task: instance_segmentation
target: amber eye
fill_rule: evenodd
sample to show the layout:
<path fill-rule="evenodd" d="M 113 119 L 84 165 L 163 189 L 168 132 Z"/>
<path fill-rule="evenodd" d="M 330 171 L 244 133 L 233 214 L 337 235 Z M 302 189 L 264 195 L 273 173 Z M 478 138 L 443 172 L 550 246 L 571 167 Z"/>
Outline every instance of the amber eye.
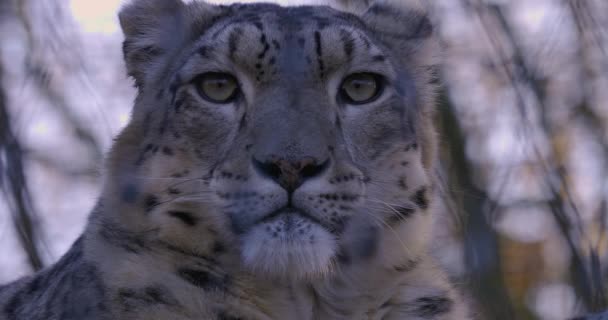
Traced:
<path fill-rule="evenodd" d="M 223 104 L 232 102 L 237 96 L 239 89 L 238 83 L 234 76 L 224 73 L 206 73 L 196 78 L 195 83 L 200 93 L 205 99 L 210 101 L 210 102 Z"/>
<path fill-rule="evenodd" d="M 348 76 L 343 82 L 340 89 L 340 93 L 341 97 L 346 103 L 355 105 L 364 104 L 371 102 L 379 97 L 382 91 L 383 83 L 382 78 L 380 75 L 369 73 L 356 73 Z"/>

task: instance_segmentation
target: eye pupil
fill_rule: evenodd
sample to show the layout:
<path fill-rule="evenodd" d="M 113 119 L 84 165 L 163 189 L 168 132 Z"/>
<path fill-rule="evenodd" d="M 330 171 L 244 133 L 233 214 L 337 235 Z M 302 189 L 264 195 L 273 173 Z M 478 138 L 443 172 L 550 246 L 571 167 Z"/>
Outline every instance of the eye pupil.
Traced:
<path fill-rule="evenodd" d="M 196 85 L 201 96 L 210 102 L 224 104 L 232 102 L 236 97 L 238 93 L 238 82 L 232 75 L 225 73 L 207 73 L 198 77 L 195 81 Z"/>
<path fill-rule="evenodd" d="M 369 103 L 378 98 L 381 92 L 382 86 L 382 79 L 380 75 L 369 73 L 356 73 L 349 76 L 344 80 L 340 90 L 341 97 L 346 103 L 350 104 L 359 105 Z"/>

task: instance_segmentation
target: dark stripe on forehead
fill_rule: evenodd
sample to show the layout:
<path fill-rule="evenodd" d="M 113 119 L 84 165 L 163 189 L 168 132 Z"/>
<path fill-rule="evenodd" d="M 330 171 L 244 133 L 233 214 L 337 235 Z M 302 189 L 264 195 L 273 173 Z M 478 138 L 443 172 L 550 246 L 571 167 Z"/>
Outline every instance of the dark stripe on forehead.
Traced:
<path fill-rule="evenodd" d="M 266 55 L 269 49 L 270 49 L 270 45 L 267 40 L 266 33 L 265 35 L 262 31 L 262 35 L 260 37 L 260 41 L 263 46 L 263 50 L 258 55 L 258 59 L 263 59 Z"/>
<path fill-rule="evenodd" d="M 349 60 L 352 58 L 355 42 L 355 41 L 351 33 L 351 32 L 348 31 L 344 29 L 340 29 L 340 37 L 344 47 L 344 51 Z"/>
<path fill-rule="evenodd" d="M 207 59 L 210 57 L 210 51 L 211 48 L 207 46 L 203 46 L 199 48 L 198 51 L 199 54 L 202 58 Z"/>
<path fill-rule="evenodd" d="M 371 49 L 371 44 L 369 40 L 365 37 L 361 37 L 362 40 L 366 49 L 369 50 Z"/>
<path fill-rule="evenodd" d="M 211 29 L 215 30 L 211 37 L 212 40 L 217 40 L 225 32 L 234 30 L 235 27 L 243 26 L 252 26 L 261 31 L 263 30 L 263 25 L 260 21 L 263 15 L 259 14 L 249 13 L 250 14 L 240 15 L 236 14 L 228 15 L 214 24 L 214 25 Z"/>
<path fill-rule="evenodd" d="M 233 61 L 238 50 L 238 45 L 244 33 L 245 35 L 244 29 L 248 26 L 254 26 L 254 24 L 249 22 L 233 22 L 233 18 L 221 23 L 216 27 L 218 30 L 214 32 L 211 38 L 214 41 L 218 41 L 224 35 L 228 33 L 227 40 L 227 44 L 228 55 Z M 218 48 L 217 46 L 210 46 L 208 42 L 200 47 L 197 51 L 200 56 L 205 59 L 210 59 Z"/>
<path fill-rule="evenodd" d="M 322 56 L 322 48 L 321 39 L 321 35 L 319 31 L 316 31 L 314 35 L 315 37 L 315 47 L 318 58 Z"/>
<path fill-rule="evenodd" d="M 322 49 L 321 36 L 320 31 L 316 31 L 314 35 L 315 39 L 315 45 L 318 63 L 320 75 L 322 79 L 323 78 L 325 69 L 324 63 L 322 55 L 323 51 Z"/>
<path fill-rule="evenodd" d="M 233 60 L 237 50 L 238 50 L 237 45 L 243 31 L 241 28 L 235 27 L 237 28 L 234 28 L 229 36 L 228 45 L 229 43 L 229 55 L 231 59 L 232 60 Z"/>

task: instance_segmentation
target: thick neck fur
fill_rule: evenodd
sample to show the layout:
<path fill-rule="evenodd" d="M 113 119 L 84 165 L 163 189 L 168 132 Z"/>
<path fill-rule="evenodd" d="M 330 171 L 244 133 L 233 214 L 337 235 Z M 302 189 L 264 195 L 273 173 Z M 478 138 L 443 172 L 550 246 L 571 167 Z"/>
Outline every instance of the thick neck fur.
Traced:
<path fill-rule="evenodd" d="M 107 188 L 90 220 L 84 240 L 84 257 L 99 267 L 106 289 L 105 294 L 113 316 L 120 319 L 335 319 L 400 319 L 403 314 L 436 314 L 440 314 L 452 308 L 457 298 L 443 275 L 425 252 L 426 235 L 418 234 L 422 242 L 412 254 L 395 255 L 402 243 L 387 235 L 380 245 L 387 250 L 378 250 L 377 256 L 369 259 L 351 258 L 337 259 L 333 270 L 328 274 L 308 279 L 274 278 L 254 274 L 241 265 L 237 242 L 230 234 L 221 232 L 224 221 L 211 220 L 204 226 L 197 225 L 201 232 L 181 232 L 168 225 L 158 228 L 153 207 L 160 199 L 150 200 L 145 183 L 135 185 L 122 181 Z M 420 215 L 415 226 L 428 228 L 428 216 Z M 177 309 L 183 318 L 175 317 Z M 110 177 L 123 176 L 110 173 Z"/>
<path fill-rule="evenodd" d="M 274 279 L 254 275 L 240 267 L 238 254 L 228 247 L 214 248 L 218 254 L 210 255 L 189 251 L 160 239 L 154 230 L 130 231 L 104 221 L 102 207 L 92 217 L 90 226 L 92 230 L 85 240 L 85 257 L 98 265 L 106 287 L 106 295 L 114 315 L 120 319 L 176 319 L 174 309 L 179 308 L 185 319 L 231 319 L 220 316 L 248 319 L 384 319 L 397 305 L 410 303 L 409 309 L 412 314 L 421 307 L 411 303 L 421 296 L 430 296 L 444 299 L 442 308 L 450 307 L 456 298 L 440 272 L 426 256 L 419 256 L 396 268 L 387 269 L 375 260 L 338 267 L 332 274 L 314 279 Z"/>
<path fill-rule="evenodd" d="M 137 138 L 142 129 L 135 122 L 120 135 L 110 156 L 106 184 L 103 195 L 90 219 L 84 239 L 84 259 L 98 266 L 105 288 L 105 298 L 115 319 L 242 319 L 357 319 L 401 319 L 404 314 L 433 316 L 450 312 L 463 313 L 454 306 L 457 298 L 445 278 L 425 252 L 431 219 L 429 213 L 410 216 L 408 222 L 383 230 L 373 256 L 357 256 L 356 252 L 348 256 L 337 256 L 329 273 L 308 278 L 270 277 L 254 273 L 242 265 L 238 242 L 227 226 L 228 222 L 198 199 L 175 204 L 163 196 L 169 188 L 179 182 L 182 192 L 188 193 L 188 183 L 195 182 L 191 188 L 201 188 L 209 172 L 184 172 L 184 176 L 172 177 L 169 173 L 175 169 L 161 157 L 152 157 L 144 166 L 126 165 L 135 163 L 146 149 Z M 180 208 L 186 212 L 197 211 L 197 217 L 179 216 Z M 420 176 L 421 183 L 426 184 L 426 178 Z M 166 203 L 171 203 L 171 209 L 162 206 Z M 427 206 L 433 208 L 430 198 Z"/>
<path fill-rule="evenodd" d="M 427 18 L 418 12 L 396 12 L 390 1 L 376 1 L 360 19 L 321 7 L 284 8 L 270 5 L 225 7 L 174 0 L 136 0 L 121 11 L 120 20 L 125 36 L 125 60 L 130 74 L 135 78 L 139 91 L 130 123 L 117 139 L 108 158 L 103 191 L 82 238 L 57 265 L 36 276 L 0 290 L 0 320 L 131 319 L 161 320 L 172 319 L 289 319 L 300 320 L 359 319 L 466 319 L 464 308 L 443 273 L 435 267 L 428 253 L 433 206 L 432 172 L 436 139 L 432 123 L 432 92 L 425 54 L 419 53 L 432 29 Z M 242 96 L 257 97 L 249 106 L 244 98 L 219 107 L 193 88 L 203 67 L 215 56 L 242 67 L 260 80 L 250 88 L 243 84 Z M 344 80 L 336 66 L 346 65 L 345 61 L 374 69 L 391 83 L 364 107 L 342 105 L 327 88 L 319 89 L 319 80 L 330 87 Z M 285 23 L 299 33 L 297 40 L 278 28 Z M 277 179 L 267 165 L 278 167 L 284 179 Z M 370 4 L 364 0 L 350 9 L 355 12 Z M 294 60 L 306 68 L 291 72 Z M 308 67 L 305 52 L 317 57 Z M 308 180 L 288 186 L 284 183 L 293 179 Z M 194 41 L 203 34 L 204 45 Z M 353 66 L 353 77 L 361 72 Z"/>

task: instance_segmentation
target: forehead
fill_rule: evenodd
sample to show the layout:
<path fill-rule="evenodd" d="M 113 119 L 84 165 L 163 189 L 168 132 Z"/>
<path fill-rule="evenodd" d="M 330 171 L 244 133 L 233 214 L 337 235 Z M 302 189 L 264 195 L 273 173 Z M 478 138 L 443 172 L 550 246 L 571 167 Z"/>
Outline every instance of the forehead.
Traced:
<path fill-rule="evenodd" d="M 248 23 L 253 24 L 259 27 L 267 26 L 272 27 L 281 27 L 280 31 L 284 33 L 288 33 L 314 29 L 322 29 L 333 26 L 346 25 L 362 25 L 357 17 L 351 14 L 338 11 L 327 6 L 306 6 L 284 7 L 274 4 L 237 4 L 226 7 L 226 13 L 220 24 L 222 25 L 241 23 Z"/>
<path fill-rule="evenodd" d="M 283 7 L 271 4 L 241 4 L 225 7 L 226 14 L 215 23 L 203 36 L 200 53 L 208 54 L 207 58 L 229 58 L 231 62 L 257 70 L 258 79 L 267 75 L 268 69 L 278 72 L 288 69 L 290 73 L 315 71 L 322 76 L 346 62 L 356 62 L 356 57 L 365 57 L 381 61 L 379 51 L 368 36 L 366 27 L 356 16 L 338 11 L 326 6 Z"/>

